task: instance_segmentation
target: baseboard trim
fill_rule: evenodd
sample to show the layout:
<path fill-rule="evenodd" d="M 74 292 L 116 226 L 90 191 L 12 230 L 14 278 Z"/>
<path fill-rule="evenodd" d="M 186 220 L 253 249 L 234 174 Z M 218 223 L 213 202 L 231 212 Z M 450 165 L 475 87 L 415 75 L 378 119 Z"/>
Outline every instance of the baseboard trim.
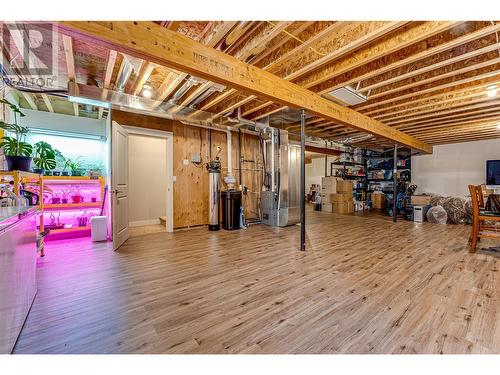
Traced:
<path fill-rule="evenodd" d="M 129 222 L 129 227 L 134 227 L 150 225 L 160 224 L 160 220 L 158 219 L 153 219 L 151 220 L 144 220 Z"/>

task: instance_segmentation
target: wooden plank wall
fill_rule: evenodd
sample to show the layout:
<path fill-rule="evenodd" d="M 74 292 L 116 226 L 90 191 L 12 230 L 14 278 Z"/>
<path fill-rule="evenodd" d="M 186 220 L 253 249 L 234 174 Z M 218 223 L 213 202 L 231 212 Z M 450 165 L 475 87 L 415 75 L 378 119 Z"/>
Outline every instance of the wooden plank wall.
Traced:
<path fill-rule="evenodd" d="M 192 154 L 201 153 L 203 164 L 209 160 L 209 146 L 210 130 L 183 124 L 177 121 L 113 110 L 111 118 L 119 124 L 172 132 L 174 149 L 173 173 L 176 178 L 174 185 L 174 228 L 180 228 L 208 224 L 208 173 L 205 166 L 199 166 L 190 162 Z M 248 189 L 248 195 L 243 198 L 246 218 L 258 218 L 259 201 L 262 181 L 261 173 L 262 163 L 260 154 L 258 136 L 242 133 L 242 156 L 245 161 L 242 165 L 242 182 Z M 225 132 L 211 130 L 212 144 L 212 158 L 216 153 L 217 145 L 222 148 L 220 155 L 222 166 L 222 176 L 225 176 L 227 169 L 227 141 Z M 232 151 L 233 173 L 239 186 L 238 163 L 238 133 L 232 132 Z M 186 165 L 185 160 L 189 161 Z"/>

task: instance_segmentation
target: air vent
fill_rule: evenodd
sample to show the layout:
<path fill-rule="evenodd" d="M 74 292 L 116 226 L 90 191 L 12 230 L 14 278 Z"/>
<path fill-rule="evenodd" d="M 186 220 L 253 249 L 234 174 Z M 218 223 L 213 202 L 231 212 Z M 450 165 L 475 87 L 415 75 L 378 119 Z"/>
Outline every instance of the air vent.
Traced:
<path fill-rule="evenodd" d="M 329 94 L 330 97 L 341 104 L 348 106 L 360 104 L 366 102 L 368 99 L 368 97 L 356 92 L 356 90 L 348 86 L 331 91 Z"/>

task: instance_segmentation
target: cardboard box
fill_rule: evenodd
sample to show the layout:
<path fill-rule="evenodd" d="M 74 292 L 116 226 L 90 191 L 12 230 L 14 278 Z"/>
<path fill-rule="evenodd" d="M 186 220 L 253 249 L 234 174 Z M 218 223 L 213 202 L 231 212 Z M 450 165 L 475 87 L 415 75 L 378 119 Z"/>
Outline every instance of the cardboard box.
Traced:
<path fill-rule="evenodd" d="M 430 204 L 431 196 L 429 195 L 413 195 L 411 199 L 411 201 L 412 205 L 425 206 Z"/>
<path fill-rule="evenodd" d="M 321 194 L 331 194 L 336 193 L 336 187 L 332 186 L 323 186 L 321 189 Z"/>
<path fill-rule="evenodd" d="M 333 212 L 332 207 L 332 203 L 322 203 L 322 211 L 327 212 L 331 212 L 329 213 Z"/>
<path fill-rule="evenodd" d="M 382 209 L 385 207 L 386 201 L 385 197 L 383 193 L 373 193 L 371 194 L 372 208 L 377 209 Z"/>
<path fill-rule="evenodd" d="M 349 201 L 353 201 L 353 197 L 352 193 L 334 193 L 336 194 L 331 194 L 331 202 L 334 203 L 339 203 Z"/>
<path fill-rule="evenodd" d="M 330 193 L 322 193 L 321 196 L 321 202 L 324 203 L 332 203 L 332 194 Z"/>
<path fill-rule="evenodd" d="M 332 186 L 335 188 L 338 178 L 334 176 L 330 176 L 326 177 L 322 177 L 322 181 L 321 186 L 324 187 L 328 186 Z"/>
<path fill-rule="evenodd" d="M 345 214 L 354 213 L 354 202 L 350 201 L 344 201 L 346 202 L 333 203 L 332 205 L 332 209 L 334 213 Z"/>
<path fill-rule="evenodd" d="M 338 180 L 336 184 L 336 192 L 339 193 L 352 193 L 353 189 L 353 185 L 352 181 L 350 181 Z"/>

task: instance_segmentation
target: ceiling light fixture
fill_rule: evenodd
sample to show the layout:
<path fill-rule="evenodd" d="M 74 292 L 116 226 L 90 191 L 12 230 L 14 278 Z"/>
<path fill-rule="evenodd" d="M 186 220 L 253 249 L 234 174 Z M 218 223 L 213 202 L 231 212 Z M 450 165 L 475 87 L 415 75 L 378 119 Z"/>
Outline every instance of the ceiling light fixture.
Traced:
<path fill-rule="evenodd" d="M 500 121 L 497 125 L 497 129 L 500 130 Z"/>
<path fill-rule="evenodd" d="M 142 94 L 145 98 L 151 98 L 152 96 L 152 87 L 148 81 L 143 85 Z"/>

